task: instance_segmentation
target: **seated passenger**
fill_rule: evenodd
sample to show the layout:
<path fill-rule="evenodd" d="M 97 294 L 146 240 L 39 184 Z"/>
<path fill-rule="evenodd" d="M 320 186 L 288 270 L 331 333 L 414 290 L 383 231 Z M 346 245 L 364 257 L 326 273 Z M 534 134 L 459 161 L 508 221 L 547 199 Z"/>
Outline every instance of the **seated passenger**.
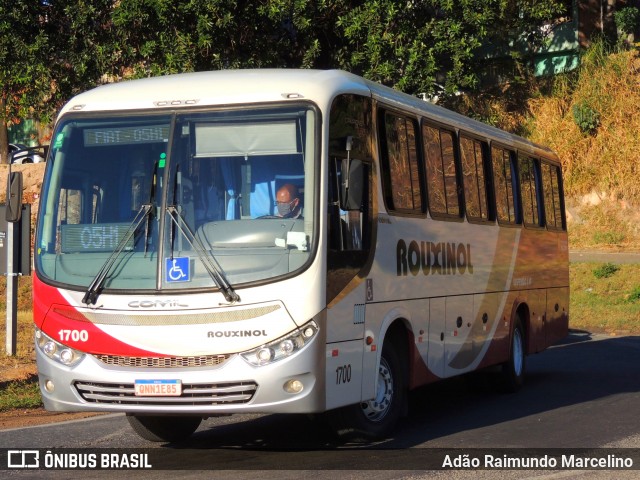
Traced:
<path fill-rule="evenodd" d="M 277 216 L 284 218 L 302 218 L 302 205 L 297 187 L 292 184 L 285 184 L 277 190 L 276 197 Z"/>

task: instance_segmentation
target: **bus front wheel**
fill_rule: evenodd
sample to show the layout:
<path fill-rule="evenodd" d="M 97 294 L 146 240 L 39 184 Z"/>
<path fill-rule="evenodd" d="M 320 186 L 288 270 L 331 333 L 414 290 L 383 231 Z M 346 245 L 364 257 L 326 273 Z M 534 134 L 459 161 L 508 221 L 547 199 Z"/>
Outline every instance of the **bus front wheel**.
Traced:
<path fill-rule="evenodd" d="M 176 442 L 184 440 L 193 434 L 200 425 L 202 418 L 191 416 L 145 416 L 127 415 L 127 419 L 130 425 L 139 436 L 146 440 L 154 442 Z"/>
<path fill-rule="evenodd" d="M 368 441 L 386 438 L 390 435 L 405 410 L 405 405 L 407 400 L 406 389 L 404 384 L 400 360 L 390 341 L 383 349 L 378 370 L 377 385 L 374 398 L 370 400 L 329 412 L 329 418 L 335 432 L 341 436 Z"/>

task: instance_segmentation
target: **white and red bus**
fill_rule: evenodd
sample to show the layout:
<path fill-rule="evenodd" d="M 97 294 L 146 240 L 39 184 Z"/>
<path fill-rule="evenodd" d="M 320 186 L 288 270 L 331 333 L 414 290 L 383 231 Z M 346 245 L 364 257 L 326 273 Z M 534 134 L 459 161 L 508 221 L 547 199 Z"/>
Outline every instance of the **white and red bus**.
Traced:
<path fill-rule="evenodd" d="M 526 355 L 539 352 L 567 334 L 569 297 L 568 253 L 560 161 L 549 149 L 343 71 L 240 70 L 183 74 L 129 81 L 99 87 L 71 99 L 58 116 L 48 158 L 35 239 L 34 310 L 39 378 L 44 405 L 48 410 L 124 412 L 139 435 L 155 441 L 178 440 L 194 433 L 203 418 L 225 413 L 327 413 L 336 428 L 372 438 L 388 435 L 406 409 L 408 391 L 430 382 L 497 365 L 503 387 L 514 391 L 523 383 Z M 280 198 L 283 186 L 292 195 Z"/>

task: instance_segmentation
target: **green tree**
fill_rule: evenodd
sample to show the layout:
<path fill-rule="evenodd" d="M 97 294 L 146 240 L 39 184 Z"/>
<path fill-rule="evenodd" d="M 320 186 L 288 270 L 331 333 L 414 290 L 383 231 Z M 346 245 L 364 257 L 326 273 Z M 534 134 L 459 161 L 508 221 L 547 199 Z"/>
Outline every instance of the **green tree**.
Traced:
<path fill-rule="evenodd" d="M 544 40 L 541 25 L 555 17 L 563 8 L 558 0 L 423 0 L 418 2 L 402 0 L 328 0 L 313 2 L 302 0 L 263 0 L 259 2 L 218 0 L 188 0 L 180 2 L 165 0 L 122 0 L 114 9 L 113 22 L 122 46 L 117 56 L 123 76 L 143 76 L 190 71 L 232 68 L 269 67 L 342 68 L 411 93 L 430 92 L 437 78 L 449 92 L 478 85 L 478 52 L 489 45 L 498 45 L 515 57 L 521 56 L 522 46 L 513 40 L 525 39 L 526 52 L 533 52 Z"/>
<path fill-rule="evenodd" d="M 342 68 L 410 93 L 431 92 L 437 80 L 450 93 L 462 88 L 471 90 L 477 85 L 482 64 L 478 53 L 488 46 L 499 47 L 518 58 L 522 51 L 532 53 L 544 40 L 542 26 L 561 11 L 560 0 L 320 0 L 312 2 L 305 0 L 186 0 L 38 0 L 0 0 L 0 124 L 0 152 L 6 162 L 7 124 L 30 114 L 49 120 L 66 100 L 78 92 L 99 84 L 125 78 L 194 71 L 236 68 Z"/>
<path fill-rule="evenodd" d="M 48 0 L 45 7 L 47 20 L 43 28 L 49 41 L 42 60 L 47 64 L 48 76 L 48 89 L 41 98 L 41 102 L 33 106 L 41 118 L 48 120 L 74 95 L 82 91 L 114 80 L 113 55 L 115 41 L 112 28 L 111 15 L 116 1 L 110 0 Z"/>
<path fill-rule="evenodd" d="M 42 29 L 44 19 L 41 3 L 31 0 L 0 0 L 0 163 L 8 163 L 8 125 L 19 122 L 30 113 L 30 107 L 47 87 L 46 78 L 46 67 L 41 60 L 41 54 L 47 43 L 46 36 Z"/>
<path fill-rule="evenodd" d="M 29 117 L 38 118 L 46 122 L 51 120 L 59 108 L 74 94 L 108 80 L 111 72 L 111 56 L 114 49 L 111 22 L 114 0 L 95 0 L 88 2 L 81 0 L 0 0 L 0 154 L 3 162 L 7 162 L 8 125 Z"/>
<path fill-rule="evenodd" d="M 540 27 L 564 10 L 560 1 L 551 0 L 425 0 L 418 2 L 399 0 L 367 0 L 339 17 L 338 24 L 344 36 L 342 67 L 410 93 L 431 92 L 437 80 L 449 94 L 461 88 L 472 89 L 477 86 L 483 61 L 478 53 L 488 47 L 498 47 L 518 58 L 523 52 L 533 53 L 544 41 L 544 32 Z M 526 48 L 520 44 L 519 39 L 526 39 Z"/>
<path fill-rule="evenodd" d="M 269 1 L 263 2 L 216 0 L 188 0 L 180 2 L 169 0 L 122 0 L 113 11 L 113 23 L 121 48 L 114 54 L 122 75 L 136 77 L 194 71 L 235 68 L 286 67 L 290 64 L 286 54 L 292 47 L 292 38 L 278 8 Z"/>

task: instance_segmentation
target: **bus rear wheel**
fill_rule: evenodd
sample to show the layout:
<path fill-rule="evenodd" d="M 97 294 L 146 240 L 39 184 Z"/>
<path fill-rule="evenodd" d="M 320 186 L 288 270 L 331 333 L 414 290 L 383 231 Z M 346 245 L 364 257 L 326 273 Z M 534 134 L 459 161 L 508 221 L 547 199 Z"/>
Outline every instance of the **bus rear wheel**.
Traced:
<path fill-rule="evenodd" d="M 193 434 L 197 429 L 202 421 L 202 417 L 188 416 L 147 416 L 127 415 L 127 420 L 135 432 L 141 437 L 146 440 L 154 442 L 176 442 L 184 440 Z"/>
<path fill-rule="evenodd" d="M 508 361 L 503 364 L 500 381 L 500 390 L 510 394 L 517 391 L 524 385 L 525 367 L 525 341 L 524 330 L 519 316 L 516 316 L 515 323 L 512 335 L 510 349 L 510 353 Z"/>
<path fill-rule="evenodd" d="M 383 349 L 379 366 L 376 391 L 373 399 L 330 412 L 329 418 L 334 430 L 338 435 L 352 439 L 368 441 L 386 438 L 392 433 L 405 409 L 407 399 L 400 361 L 397 353 L 389 343 Z"/>

